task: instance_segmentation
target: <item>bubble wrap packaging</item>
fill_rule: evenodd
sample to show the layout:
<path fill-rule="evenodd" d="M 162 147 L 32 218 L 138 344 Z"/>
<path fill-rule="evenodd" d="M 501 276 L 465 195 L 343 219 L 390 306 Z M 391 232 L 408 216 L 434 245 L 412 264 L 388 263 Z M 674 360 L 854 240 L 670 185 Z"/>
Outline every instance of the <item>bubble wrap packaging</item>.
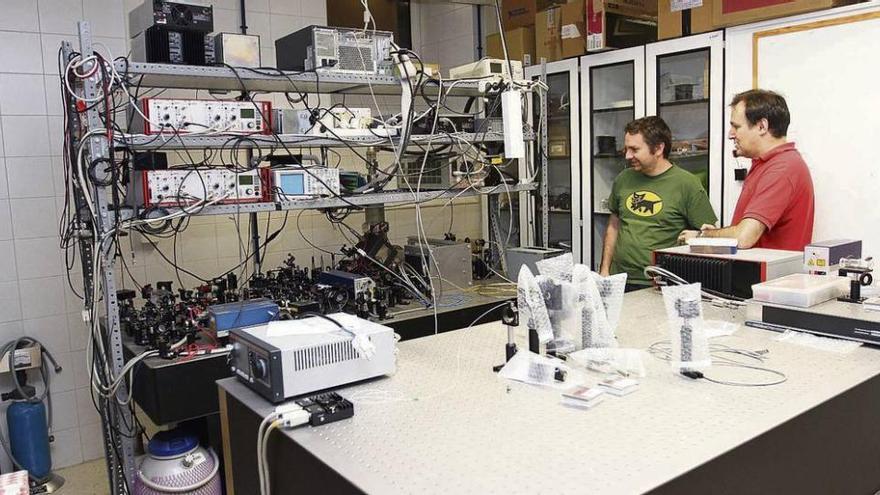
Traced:
<path fill-rule="evenodd" d="M 580 348 L 580 336 L 577 330 L 580 325 L 580 314 L 578 310 L 578 291 L 572 283 L 562 281 L 541 275 L 536 278 L 541 289 L 553 333 L 553 339 L 547 346 L 547 350 L 559 353 L 568 353 Z"/>
<path fill-rule="evenodd" d="M 603 277 L 596 273 L 591 274 L 595 281 L 605 309 L 609 326 L 615 331 L 619 323 L 625 289 L 628 274 L 624 273 Z"/>
<path fill-rule="evenodd" d="M 613 348 L 587 348 L 568 355 L 569 362 L 574 362 L 584 367 L 605 373 L 621 373 L 638 377 L 647 376 L 643 360 L 643 351 L 639 349 Z"/>
<path fill-rule="evenodd" d="M 528 329 L 535 329 L 541 342 L 545 344 L 553 339 L 553 332 L 548 313 L 541 290 L 536 279 L 527 266 L 523 265 L 520 270 L 517 280 L 517 301 L 520 314 Z"/>
<path fill-rule="evenodd" d="M 526 266 L 521 269 L 518 279 L 518 300 L 521 310 L 528 317 L 527 324 L 538 331 L 541 342 L 547 344 L 547 349 L 559 353 L 568 353 L 584 348 L 609 348 L 617 346 L 615 332 L 619 322 L 626 279 L 626 274 L 603 277 L 590 271 L 586 265 L 573 263 L 571 255 L 567 254 L 539 262 L 538 267 L 542 274 L 534 277 Z"/>
<path fill-rule="evenodd" d="M 669 322 L 670 337 L 672 348 L 671 362 L 674 372 L 705 369 L 711 366 L 711 360 L 707 338 L 704 327 L 702 313 L 701 288 L 699 283 L 687 285 L 662 287 L 662 292 Z"/>
<path fill-rule="evenodd" d="M 566 253 L 562 255 L 538 261 L 535 264 L 540 275 L 547 276 L 558 281 L 572 282 L 573 269 L 575 265 L 571 253 Z"/>
<path fill-rule="evenodd" d="M 499 378 L 518 381 L 534 385 L 545 386 L 553 388 L 565 388 L 583 382 L 582 376 L 576 373 L 561 360 L 533 353 L 529 351 L 521 350 L 512 357 L 498 373 Z M 561 382 L 555 379 L 557 369 L 565 373 L 566 379 Z"/>

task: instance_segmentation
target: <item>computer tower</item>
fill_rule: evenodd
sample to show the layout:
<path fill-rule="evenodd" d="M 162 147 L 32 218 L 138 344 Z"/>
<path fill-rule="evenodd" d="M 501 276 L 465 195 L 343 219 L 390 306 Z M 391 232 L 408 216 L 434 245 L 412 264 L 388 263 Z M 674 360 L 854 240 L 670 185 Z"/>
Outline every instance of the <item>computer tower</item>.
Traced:
<path fill-rule="evenodd" d="M 382 31 L 365 31 L 345 28 L 314 26 L 309 26 L 275 41 L 277 67 L 280 69 L 300 72 L 313 71 L 368 75 L 391 75 L 393 70 L 391 56 L 393 33 Z"/>

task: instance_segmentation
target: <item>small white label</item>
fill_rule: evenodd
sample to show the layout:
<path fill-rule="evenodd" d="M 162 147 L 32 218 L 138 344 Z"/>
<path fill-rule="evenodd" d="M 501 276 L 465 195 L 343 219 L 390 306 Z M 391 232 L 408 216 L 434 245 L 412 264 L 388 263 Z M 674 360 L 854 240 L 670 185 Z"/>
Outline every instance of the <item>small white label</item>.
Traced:
<path fill-rule="evenodd" d="M 676 12 L 688 9 L 702 7 L 704 1 L 700 0 L 671 0 L 671 12 Z"/>
<path fill-rule="evenodd" d="M 581 33 L 580 33 L 576 24 L 570 24 L 562 26 L 561 31 L 561 39 L 576 39 L 581 37 Z"/>
<path fill-rule="evenodd" d="M 587 51 L 598 50 L 604 48 L 604 37 L 602 33 L 598 33 L 596 34 L 591 34 L 587 36 Z"/>
<path fill-rule="evenodd" d="M 556 21 L 557 8 L 552 8 L 547 10 L 547 26 L 548 30 L 553 28 Z"/>
<path fill-rule="evenodd" d="M 526 68 L 527 67 L 532 65 L 532 58 L 531 54 L 523 54 L 523 64 Z"/>
<path fill-rule="evenodd" d="M 27 349 L 19 349 L 21 350 L 16 350 L 13 356 L 13 366 L 16 368 L 28 366 L 31 366 L 32 363 L 30 353 Z"/>

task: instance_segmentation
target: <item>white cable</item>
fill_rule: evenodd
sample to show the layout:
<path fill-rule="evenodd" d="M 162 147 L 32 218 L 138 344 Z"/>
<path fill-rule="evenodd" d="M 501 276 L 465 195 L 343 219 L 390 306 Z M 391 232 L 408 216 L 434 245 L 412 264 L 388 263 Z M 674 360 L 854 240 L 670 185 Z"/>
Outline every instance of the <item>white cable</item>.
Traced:
<path fill-rule="evenodd" d="M 646 276 L 653 279 L 652 274 L 656 274 L 677 285 L 687 285 L 691 283 L 681 277 L 670 271 L 657 266 L 649 265 L 642 270 Z M 701 294 L 703 298 L 708 300 L 714 304 L 724 307 L 732 308 L 743 307 L 748 304 L 744 301 L 739 301 L 732 299 L 727 299 L 703 290 L 701 286 Z"/>
<path fill-rule="evenodd" d="M 265 462 L 263 458 L 263 445 L 264 429 L 271 423 L 277 420 L 277 414 L 273 413 L 265 417 L 262 421 L 258 429 L 256 442 L 257 452 L 258 476 L 259 477 L 260 493 L 264 495 L 269 493 L 266 483 L 266 477 L 264 473 L 266 469 Z"/>
<path fill-rule="evenodd" d="M 296 403 L 279 405 L 275 410 L 263 419 L 258 429 L 257 436 L 257 455 L 258 473 L 261 495 L 268 495 L 270 492 L 270 479 L 268 469 L 268 460 L 267 453 L 269 436 L 274 429 L 281 428 L 291 428 L 305 424 L 309 421 L 310 414 Z"/>

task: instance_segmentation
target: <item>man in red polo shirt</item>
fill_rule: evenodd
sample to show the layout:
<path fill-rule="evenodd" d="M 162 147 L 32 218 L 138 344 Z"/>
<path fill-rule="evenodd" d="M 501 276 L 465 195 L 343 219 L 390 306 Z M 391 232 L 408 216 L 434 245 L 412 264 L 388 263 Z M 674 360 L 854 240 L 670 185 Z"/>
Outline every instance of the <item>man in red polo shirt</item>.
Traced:
<path fill-rule="evenodd" d="M 787 104 L 782 96 L 767 90 L 752 90 L 737 94 L 731 102 L 732 113 L 728 137 L 735 141 L 735 156 L 751 158 L 752 164 L 736 206 L 731 226 L 719 229 L 711 225 L 704 225 L 701 231 L 683 231 L 679 237 L 680 241 L 697 236 L 737 238 L 739 248 L 757 247 L 800 251 L 811 242 L 814 216 L 814 196 L 812 180 L 806 164 L 794 144 L 787 142 L 786 135 L 790 120 Z"/>

